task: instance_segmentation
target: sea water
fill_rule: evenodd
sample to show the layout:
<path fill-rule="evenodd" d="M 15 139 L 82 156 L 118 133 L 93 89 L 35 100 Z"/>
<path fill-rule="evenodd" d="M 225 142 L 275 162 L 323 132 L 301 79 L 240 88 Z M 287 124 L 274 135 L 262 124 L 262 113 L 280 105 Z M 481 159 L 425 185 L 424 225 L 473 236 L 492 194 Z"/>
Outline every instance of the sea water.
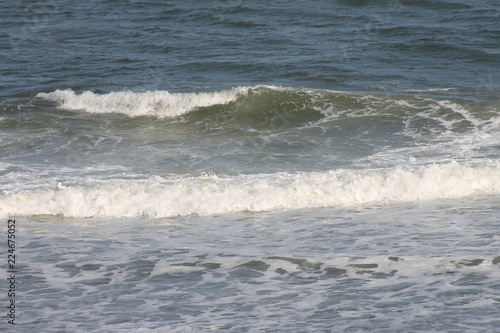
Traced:
<path fill-rule="evenodd" d="M 500 106 L 498 78 L 500 63 L 500 6 L 494 1 L 206 1 L 73 1 L 0 3 L 0 159 L 0 217 L 16 221 L 16 296 L 8 296 L 8 279 L 4 279 L 2 327 L 22 332 L 497 332 L 500 328 Z M 15 299 L 15 326 L 8 322 L 9 300 Z M 8 232 L 5 228 L 3 251 L 7 263 Z"/>

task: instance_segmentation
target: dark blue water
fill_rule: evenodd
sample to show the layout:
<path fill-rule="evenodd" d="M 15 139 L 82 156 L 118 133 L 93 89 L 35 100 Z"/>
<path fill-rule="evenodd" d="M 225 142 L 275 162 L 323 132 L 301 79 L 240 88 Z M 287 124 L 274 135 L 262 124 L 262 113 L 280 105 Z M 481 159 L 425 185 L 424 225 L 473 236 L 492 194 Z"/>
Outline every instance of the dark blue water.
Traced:
<path fill-rule="evenodd" d="M 213 90 L 243 85 L 265 84 L 346 90 L 397 91 L 411 89 L 448 88 L 496 88 L 497 84 L 500 33 L 498 23 L 499 13 L 498 4 L 494 1 L 333 1 L 302 2 L 217 0 L 213 1 L 113 1 L 77 3 L 72 1 L 55 1 L 50 4 L 25 0 L 16 5 L 3 3 L 1 13 L 2 95 L 31 94 L 63 88 L 98 91 L 165 89 L 171 91 Z"/>
<path fill-rule="evenodd" d="M 25 332 L 492 332 L 499 331 L 500 229 L 500 5 L 495 1 L 402 1 L 244 1 L 240 0 L 186 1 L 118 0 L 80 2 L 65 0 L 4 2 L 0 4 L 0 217 L 17 219 L 18 259 L 16 327 L 4 315 L 0 327 Z M 2 304 L 10 302 L 4 292 Z"/>

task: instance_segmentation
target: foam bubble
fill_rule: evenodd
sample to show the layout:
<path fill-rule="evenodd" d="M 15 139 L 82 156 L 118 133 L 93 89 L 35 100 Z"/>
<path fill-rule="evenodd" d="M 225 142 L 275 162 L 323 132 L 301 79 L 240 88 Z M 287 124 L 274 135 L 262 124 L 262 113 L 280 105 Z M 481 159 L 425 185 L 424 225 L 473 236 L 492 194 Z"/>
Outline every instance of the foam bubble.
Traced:
<path fill-rule="evenodd" d="M 56 188 L 34 190 L 0 196 L 0 214 L 19 215 L 59 215 L 73 217 L 105 216 L 110 217 L 163 217 L 213 214 L 244 211 L 268 211 L 301 208 L 347 206 L 453 198 L 475 195 L 500 195 L 500 164 L 480 167 L 464 166 L 453 162 L 448 164 L 424 166 L 411 170 L 399 167 L 376 170 L 342 170 L 293 174 L 285 173 L 250 175 L 241 175 L 229 177 L 207 176 L 182 178 L 178 177 L 165 179 L 158 177 L 142 180 L 107 180 L 81 186 L 60 186 Z"/>

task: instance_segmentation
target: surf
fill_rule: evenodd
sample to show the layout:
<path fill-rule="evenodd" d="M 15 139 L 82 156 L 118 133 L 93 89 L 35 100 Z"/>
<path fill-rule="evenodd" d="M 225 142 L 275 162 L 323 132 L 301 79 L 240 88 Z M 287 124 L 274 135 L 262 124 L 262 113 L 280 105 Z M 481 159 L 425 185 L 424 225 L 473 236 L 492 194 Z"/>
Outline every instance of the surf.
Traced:
<path fill-rule="evenodd" d="M 139 180 L 103 180 L 68 186 L 60 185 L 55 188 L 42 188 L 11 194 L 3 194 L 0 198 L 0 214 L 12 216 L 27 215 L 56 215 L 70 217 L 149 217 L 154 218 L 244 212 L 255 212 L 324 207 L 363 207 L 369 205 L 378 205 L 475 196 L 500 196 L 500 164 L 471 167 L 452 162 L 444 164 L 436 164 L 410 169 L 400 167 L 366 170 L 334 170 L 322 172 L 290 173 L 285 172 L 266 174 L 226 176 L 218 175 L 206 175 L 186 177 L 155 177 Z"/>

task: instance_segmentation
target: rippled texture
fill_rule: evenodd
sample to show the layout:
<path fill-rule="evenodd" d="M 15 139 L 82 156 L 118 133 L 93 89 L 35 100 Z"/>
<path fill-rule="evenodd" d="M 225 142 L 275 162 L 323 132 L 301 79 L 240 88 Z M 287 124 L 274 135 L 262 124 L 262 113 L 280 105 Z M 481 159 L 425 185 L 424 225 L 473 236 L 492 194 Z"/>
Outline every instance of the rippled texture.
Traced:
<path fill-rule="evenodd" d="M 16 332 L 493 332 L 500 328 L 500 238 L 500 92 L 498 81 L 500 62 L 499 4 L 493 0 L 281 1 L 151 1 L 59 1 L 0 2 L 0 217 L 16 219 L 18 282 Z"/>
<path fill-rule="evenodd" d="M 482 87 L 482 82 L 489 82 L 498 65 L 500 34 L 498 23 L 499 8 L 495 1 L 477 1 L 472 4 L 468 1 L 316 1 L 307 4 L 302 1 L 274 2 L 260 1 L 217 0 L 205 2 L 185 1 L 158 2 L 154 1 L 117 1 L 76 3 L 72 1 L 57 1 L 47 4 L 40 2 L 23 2 L 17 6 L 1 4 L 2 32 L 1 58 L 13 60 L 3 64 L 6 94 L 35 93 L 70 87 L 76 89 L 88 88 L 106 91 L 152 89 L 182 90 L 203 89 L 265 83 L 270 84 L 332 88 L 392 91 L 400 89 L 462 87 L 471 88 Z"/>

